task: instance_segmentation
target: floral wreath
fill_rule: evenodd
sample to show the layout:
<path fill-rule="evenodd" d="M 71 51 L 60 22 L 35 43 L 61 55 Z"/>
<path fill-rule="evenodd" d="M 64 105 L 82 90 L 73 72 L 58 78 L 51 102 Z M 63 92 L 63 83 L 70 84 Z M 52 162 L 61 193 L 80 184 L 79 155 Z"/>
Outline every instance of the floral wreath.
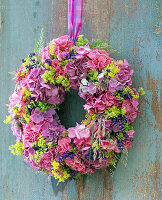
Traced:
<path fill-rule="evenodd" d="M 12 130 L 17 139 L 16 144 L 8 147 L 14 155 L 19 155 L 23 154 L 25 161 L 29 162 L 32 168 L 52 176 L 60 182 L 64 182 L 67 179 L 76 179 L 83 174 L 91 174 L 99 169 L 108 167 L 111 172 L 116 168 L 118 160 L 126 163 L 129 146 L 130 148 L 134 138 L 134 131 L 131 124 L 136 118 L 138 111 L 138 104 L 139 94 L 136 89 L 131 87 L 133 71 L 125 58 L 124 61 L 111 58 L 107 52 L 107 45 L 103 42 L 99 40 L 90 42 L 86 39 L 83 39 L 83 35 L 80 35 L 76 43 L 70 41 L 69 36 L 63 36 L 57 39 L 52 40 L 49 45 L 39 51 L 38 48 L 25 59 L 23 59 L 20 68 L 16 73 L 15 77 L 16 87 L 13 94 L 9 97 L 10 103 L 8 106 L 10 115 L 6 118 L 5 123 L 11 123 Z M 59 105 L 63 103 L 66 95 L 72 89 L 77 90 L 79 96 L 85 100 L 84 108 L 86 112 L 85 118 L 81 123 L 67 129 L 61 123 L 58 116 Z M 144 90 L 139 87 L 139 91 L 143 96 Z"/>

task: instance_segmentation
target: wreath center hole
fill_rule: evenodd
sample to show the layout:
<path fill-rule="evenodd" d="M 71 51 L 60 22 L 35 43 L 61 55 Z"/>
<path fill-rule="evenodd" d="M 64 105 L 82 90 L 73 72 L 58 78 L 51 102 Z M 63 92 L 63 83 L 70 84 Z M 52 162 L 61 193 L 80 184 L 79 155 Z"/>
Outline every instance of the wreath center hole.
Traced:
<path fill-rule="evenodd" d="M 58 112 L 57 112 L 62 125 L 64 125 L 66 129 L 71 128 L 69 127 L 74 127 L 76 126 L 76 122 L 79 123 L 81 123 L 82 120 L 85 119 L 85 115 L 86 113 L 83 106 L 85 103 L 85 101 L 78 95 L 78 91 L 76 90 L 71 89 L 69 93 L 68 91 L 65 96 L 65 100 L 60 106 L 60 108 Z"/>

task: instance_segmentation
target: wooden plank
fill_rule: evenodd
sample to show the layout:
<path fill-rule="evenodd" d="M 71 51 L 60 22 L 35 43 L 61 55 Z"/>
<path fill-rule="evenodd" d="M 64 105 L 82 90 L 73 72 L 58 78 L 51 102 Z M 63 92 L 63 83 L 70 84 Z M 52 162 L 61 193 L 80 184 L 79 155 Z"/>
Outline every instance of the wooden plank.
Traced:
<path fill-rule="evenodd" d="M 111 47 L 117 51 L 113 52 L 112 56 L 116 58 L 127 58 L 130 64 L 135 68 L 134 79 L 134 86 L 138 86 L 142 85 L 146 91 L 146 95 L 143 102 L 140 106 L 141 111 L 134 125 L 136 133 L 135 140 L 132 148 L 129 152 L 128 163 L 126 169 L 120 162 L 112 179 L 106 170 L 102 170 L 89 177 L 83 177 L 76 183 L 73 181 L 69 183 L 61 184 L 57 187 L 54 179 L 48 181 L 47 176 L 38 174 L 25 163 L 21 157 L 14 157 L 8 150 L 8 146 L 15 142 L 15 138 L 12 134 L 10 127 L 2 124 L 3 119 L 7 113 L 7 108 L 3 106 L 8 102 L 8 96 L 12 93 L 14 86 L 10 72 L 16 70 L 21 63 L 21 58 L 23 58 L 31 52 L 34 46 L 34 38 L 31 29 L 33 29 L 37 38 L 38 38 L 41 28 L 44 28 L 47 42 L 55 37 L 67 34 L 67 0 L 28 0 L 24 1 L 18 0 L 0 0 L 0 79 L 1 95 L 0 99 L 1 111 L 0 121 L 1 125 L 0 156 L 0 199 L 5 200 L 41 200 L 66 199 L 74 200 L 78 199 L 90 200 L 94 199 L 113 200 L 160 200 L 160 145 L 159 136 L 162 129 L 161 124 L 161 118 L 160 89 L 161 83 L 160 48 L 161 36 L 160 21 L 160 0 L 84 0 L 83 25 L 82 33 L 86 35 L 88 39 L 94 39 L 99 38 L 108 41 Z M 72 109 L 71 113 L 64 116 L 64 121 L 69 127 L 76 119 L 84 117 L 78 114 L 83 103 L 80 99 L 74 98 L 75 103 L 77 103 L 76 109 L 71 103 L 71 107 L 66 107 L 68 113 Z M 67 102 L 71 101 L 69 96 Z"/>

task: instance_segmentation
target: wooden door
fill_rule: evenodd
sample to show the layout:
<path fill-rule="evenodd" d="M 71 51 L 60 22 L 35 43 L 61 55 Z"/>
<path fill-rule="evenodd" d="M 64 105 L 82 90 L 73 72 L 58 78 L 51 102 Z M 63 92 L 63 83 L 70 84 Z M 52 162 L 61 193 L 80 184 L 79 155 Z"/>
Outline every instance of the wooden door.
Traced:
<path fill-rule="evenodd" d="M 12 76 L 9 72 L 16 70 L 21 63 L 21 59 L 25 57 L 32 51 L 35 45 L 32 29 L 35 33 L 37 39 L 42 28 L 44 28 L 47 43 L 54 38 L 68 33 L 67 26 L 67 0 L 0 0 L 0 92 L 1 90 L 0 101 L 1 110 L 0 119 L 1 126 L 0 149 L 0 200 L 105 200 L 160 200 L 160 132 L 162 128 L 160 96 L 161 76 L 162 68 L 160 64 L 160 45 L 161 39 L 160 4 L 160 0 L 84 0 L 82 33 L 89 39 L 95 39 L 99 38 L 108 42 L 110 47 L 115 52 L 111 55 L 115 58 L 126 58 L 135 70 L 133 81 L 135 87 L 142 85 L 146 91 L 146 94 L 143 101 L 140 105 L 140 112 L 134 126 L 136 131 L 133 146 L 129 151 L 128 164 L 126 167 L 119 163 L 114 175 L 113 179 L 106 170 L 102 170 L 91 175 L 89 179 L 83 176 L 77 183 L 73 181 L 65 184 L 60 184 L 57 188 L 55 179 L 48 180 L 47 176 L 38 174 L 24 162 L 22 157 L 15 157 L 8 151 L 8 146 L 15 142 L 15 138 L 12 134 L 10 127 L 2 123 L 7 113 L 7 108 L 8 98 L 14 88 L 14 84 Z M 82 100 L 74 93 L 74 98 L 70 95 L 66 101 L 71 102 L 70 107 L 66 107 L 63 121 L 69 126 L 79 119 L 80 121 L 83 116 Z"/>

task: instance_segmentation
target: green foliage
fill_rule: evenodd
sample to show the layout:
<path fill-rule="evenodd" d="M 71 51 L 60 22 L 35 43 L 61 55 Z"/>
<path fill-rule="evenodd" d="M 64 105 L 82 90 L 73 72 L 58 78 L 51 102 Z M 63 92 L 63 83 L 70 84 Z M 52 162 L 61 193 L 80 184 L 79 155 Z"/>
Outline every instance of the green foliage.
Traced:
<path fill-rule="evenodd" d="M 109 66 L 108 64 L 102 71 L 104 75 L 109 75 L 107 76 L 114 78 L 112 77 L 116 77 L 114 76 L 121 70 L 117 67 L 119 66 L 116 66 L 112 61 Z"/>
<path fill-rule="evenodd" d="M 64 66 L 65 68 L 66 64 L 70 61 L 69 60 L 65 60 L 63 59 L 59 64 L 58 62 L 58 66 Z"/>
<path fill-rule="evenodd" d="M 118 107 L 114 106 L 110 108 L 106 110 L 106 108 L 104 114 L 105 114 L 107 118 L 111 118 L 118 117 L 120 115 L 124 115 L 126 112 L 125 107 Z"/>
<path fill-rule="evenodd" d="M 42 111 L 40 112 L 44 112 L 51 107 L 54 107 L 54 109 L 58 109 L 58 105 L 53 104 L 53 105 L 45 103 L 46 102 L 37 101 L 36 104 L 33 100 L 30 102 L 31 103 L 26 106 L 29 108 L 38 108 Z"/>
<path fill-rule="evenodd" d="M 50 66 L 47 64 L 43 65 L 45 66 L 47 70 L 45 72 L 42 76 L 42 78 L 46 83 L 49 82 L 50 84 L 57 85 L 55 84 L 60 85 L 62 85 L 65 89 L 65 91 L 69 91 L 70 90 L 69 85 L 70 87 L 70 82 L 68 78 L 62 76 L 58 76 L 56 80 L 54 77 L 55 73 L 55 69 L 51 66 Z"/>
<path fill-rule="evenodd" d="M 49 46 L 50 50 L 50 57 L 52 60 L 56 58 L 57 60 L 56 54 L 55 56 L 54 49 L 55 45 L 54 44 L 50 44 Z"/>
<path fill-rule="evenodd" d="M 124 124 L 124 128 L 123 132 L 126 132 L 130 130 L 133 130 L 133 126 L 131 124 L 125 123 Z"/>
<path fill-rule="evenodd" d="M 141 87 L 139 87 L 138 91 L 142 97 L 143 96 L 146 94 L 145 90 Z"/>
<path fill-rule="evenodd" d="M 40 159 L 44 152 L 39 150 L 40 151 L 37 150 L 34 155 L 33 157 L 35 161 L 35 162 L 39 163 Z"/>
<path fill-rule="evenodd" d="M 90 81 L 98 81 L 98 72 L 90 69 L 88 72 L 87 80 L 88 79 Z"/>
<path fill-rule="evenodd" d="M 127 87 L 123 90 L 122 94 L 123 92 L 124 95 L 129 93 L 130 94 L 131 94 L 133 98 L 139 98 L 139 96 L 137 95 L 135 95 L 135 93 L 131 88 Z"/>
<path fill-rule="evenodd" d="M 23 151 L 25 148 L 22 142 L 23 141 L 18 140 L 15 145 L 13 145 L 9 146 L 9 150 L 10 150 L 12 154 L 19 156 L 19 155 L 23 154 Z"/>
<path fill-rule="evenodd" d="M 70 82 L 68 78 L 61 76 L 59 76 L 56 80 L 56 84 L 61 85 L 65 88 L 65 91 L 69 91 L 70 90 L 69 85 L 70 87 Z"/>
<path fill-rule="evenodd" d="M 27 122 L 24 118 L 20 117 L 19 120 L 20 123 L 22 124 L 26 124 Z"/>
<path fill-rule="evenodd" d="M 78 41 L 76 42 L 76 46 L 80 47 L 78 46 L 84 46 L 88 44 L 89 44 L 89 42 L 87 38 L 83 39 L 84 35 L 79 35 L 78 37 Z"/>
<path fill-rule="evenodd" d="M 117 98 L 119 102 L 123 102 L 124 100 L 124 99 L 119 92 L 120 91 L 115 91 L 114 94 L 116 98 Z"/>
<path fill-rule="evenodd" d="M 92 150 L 93 149 L 99 150 L 100 146 L 100 143 L 98 139 L 97 139 L 93 142 L 92 146 Z"/>
<path fill-rule="evenodd" d="M 103 154 L 106 158 L 110 158 L 108 157 L 114 155 L 114 151 L 109 151 L 111 152 L 104 151 Z"/>
<path fill-rule="evenodd" d="M 3 123 L 7 124 L 11 124 L 12 118 L 11 114 L 10 116 L 9 114 L 7 117 L 6 115 L 6 120 L 3 121 Z"/>
<path fill-rule="evenodd" d="M 63 137 L 67 137 L 68 136 L 68 132 L 66 130 L 63 134 Z"/>
<path fill-rule="evenodd" d="M 30 95 L 31 97 L 32 91 L 31 93 L 27 87 L 25 87 L 20 90 L 23 95 L 23 99 L 26 100 L 30 100 L 28 99 L 29 97 Z"/>
<path fill-rule="evenodd" d="M 119 140 L 124 140 L 125 139 L 122 132 L 118 132 L 120 133 L 117 133 L 116 138 Z"/>
<path fill-rule="evenodd" d="M 119 160 L 115 157 L 112 157 L 110 161 L 109 162 L 108 166 L 112 165 L 115 169 L 118 161 Z"/>
<path fill-rule="evenodd" d="M 46 70 L 44 74 L 43 73 L 42 78 L 46 83 L 49 82 L 51 84 L 55 85 L 56 84 L 56 80 L 54 78 L 55 72 L 54 71 L 50 71 Z"/>
<path fill-rule="evenodd" d="M 59 182 L 66 182 L 64 181 L 70 177 L 70 174 L 68 172 L 67 167 L 63 166 L 64 165 L 60 166 L 60 163 L 54 160 L 52 163 L 53 168 L 52 172 L 55 178 L 55 179 L 59 179 Z"/>
<path fill-rule="evenodd" d="M 45 137 L 44 139 L 43 135 L 40 135 L 37 140 L 38 141 L 36 141 L 30 145 L 32 146 L 30 147 L 37 147 L 39 150 L 40 151 L 44 152 L 44 148 L 45 150 L 48 146 L 48 145 L 52 147 L 52 143 L 51 142 L 47 144 L 46 145 Z"/>
<path fill-rule="evenodd" d="M 96 114 L 91 114 L 93 115 L 88 114 L 88 112 L 86 112 L 85 118 L 87 119 L 94 120 L 96 118 Z"/>
<path fill-rule="evenodd" d="M 90 48 L 92 49 L 96 48 L 101 50 L 105 50 L 108 51 L 109 47 L 107 43 L 99 39 L 95 40 L 91 41 L 93 42 L 89 42 Z"/>
<path fill-rule="evenodd" d="M 31 156 L 31 160 L 35 159 L 34 160 L 38 163 L 39 162 L 41 157 L 45 151 L 45 149 L 50 148 L 52 148 L 53 144 L 52 146 L 52 142 L 49 142 L 47 145 L 45 139 L 43 136 L 44 135 L 40 135 L 37 140 L 38 141 L 36 141 L 30 145 L 32 146 L 30 147 L 35 147 L 36 149 L 34 156 Z"/>
<path fill-rule="evenodd" d="M 42 27 L 39 40 L 37 44 L 37 48 L 39 54 L 41 51 L 44 47 L 44 31 Z"/>
<path fill-rule="evenodd" d="M 90 41 L 86 38 L 84 40 L 83 36 L 84 38 L 84 35 L 79 35 L 78 40 L 76 43 L 76 47 L 77 45 L 78 47 L 81 46 L 89 45 L 92 50 L 95 48 L 102 50 L 106 50 L 106 52 L 109 48 L 108 49 L 108 44 L 105 42 L 99 39 Z"/>
<path fill-rule="evenodd" d="M 52 148 L 52 142 L 50 142 L 47 144 L 48 148 Z"/>

